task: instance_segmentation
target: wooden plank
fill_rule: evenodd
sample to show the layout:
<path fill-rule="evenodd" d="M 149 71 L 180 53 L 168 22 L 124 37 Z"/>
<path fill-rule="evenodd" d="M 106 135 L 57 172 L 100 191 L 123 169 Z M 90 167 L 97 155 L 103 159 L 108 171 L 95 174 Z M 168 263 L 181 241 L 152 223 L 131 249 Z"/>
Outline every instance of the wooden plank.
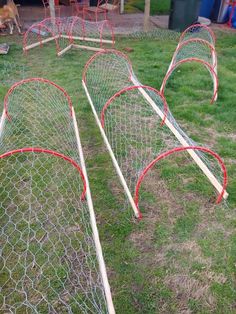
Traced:
<path fill-rule="evenodd" d="M 6 116 L 5 109 L 3 109 L 3 110 L 0 122 L 0 138 L 1 138 L 3 130 L 5 124 Z"/>
<path fill-rule="evenodd" d="M 72 47 L 80 49 L 90 50 L 93 51 L 97 51 L 95 52 L 99 51 L 103 51 L 105 49 L 101 48 L 92 47 L 81 45 L 72 44 Z"/>
<path fill-rule="evenodd" d="M 223 188 L 221 184 L 203 161 L 202 160 L 196 153 L 194 150 L 187 150 L 187 151 L 199 167 L 207 177 L 209 180 L 219 193 L 221 193 Z M 190 146 L 184 138 L 169 120 L 170 119 L 166 118 L 165 123 L 165 124 L 172 132 L 179 141 L 181 145 L 185 147 Z M 158 114 L 162 121 L 164 117 L 164 113 L 160 110 L 156 104 L 143 88 L 140 88 L 139 90 L 143 96 L 148 102 L 152 107 L 154 111 Z M 140 85 L 140 84 L 134 77 L 130 77 L 135 86 L 136 85 Z M 228 196 L 228 193 L 225 191 L 223 196 L 225 200 Z"/>
<path fill-rule="evenodd" d="M 72 44 L 68 46 L 58 53 L 56 54 L 59 56 L 61 56 L 66 52 L 72 48 Z"/>
<path fill-rule="evenodd" d="M 49 42 L 58 38 L 58 35 L 53 37 L 48 38 L 36 43 L 30 45 L 25 47 L 24 49 L 27 50 L 34 48 L 42 44 Z"/>
<path fill-rule="evenodd" d="M 99 43 L 101 42 L 101 39 L 95 38 L 82 37 L 76 36 L 61 35 L 62 38 L 71 39 L 85 41 Z M 106 40 L 102 39 L 102 43 L 114 44 L 113 43 L 113 41 L 111 40 Z"/>
<path fill-rule="evenodd" d="M 90 216 L 90 221 L 93 233 L 93 237 L 96 249 L 97 257 L 103 283 L 108 309 L 109 314 L 115 314 L 115 311 L 112 299 L 110 287 L 108 280 L 106 268 L 103 256 L 103 254 L 96 222 L 96 219 L 93 204 L 91 194 L 88 177 L 84 158 L 82 146 L 80 138 L 79 131 L 76 119 L 74 108 L 72 106 L 72 115 L 74 128 L 77 142 L 77 147 L 79 152 L 81 167 L 85 178 L 86 184 L 86 198 L 89 210 Z"/>

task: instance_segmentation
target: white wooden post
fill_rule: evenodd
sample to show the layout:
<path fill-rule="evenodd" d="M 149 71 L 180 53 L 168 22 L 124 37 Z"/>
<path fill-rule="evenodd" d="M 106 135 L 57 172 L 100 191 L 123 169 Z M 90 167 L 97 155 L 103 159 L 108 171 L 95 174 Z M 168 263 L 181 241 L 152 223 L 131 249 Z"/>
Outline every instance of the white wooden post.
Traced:
<path fill-rule="evenodd" d="M 51 18 L 53 18 L 54 20 L 55 16 L 55 4 L 54 0 L 49 0 L 50 14 Z"/>
<path fill-rule="evenodd" d="M 144 19 L 144 30 L 146 33 L 149 29 L 150 23 L 150 0 L 145 0 L 145 4 Z"/>
<path fill-rule="evenodd" d="M 120 0 L 120 14 L 123 14 L 124 12 L 124 0 Z"/>

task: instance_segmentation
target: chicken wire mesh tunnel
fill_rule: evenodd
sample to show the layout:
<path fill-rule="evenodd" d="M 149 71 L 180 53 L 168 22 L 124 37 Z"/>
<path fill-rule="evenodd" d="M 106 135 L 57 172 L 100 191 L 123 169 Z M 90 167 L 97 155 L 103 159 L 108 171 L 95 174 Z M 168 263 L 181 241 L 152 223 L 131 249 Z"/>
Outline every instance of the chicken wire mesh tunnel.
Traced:
<path fill-rule="evenodd" d="M 41 78 L 33 78 L 16 83 L 5 96 L 4 107 L 0 125 L 0 170 L 1 184 L 0 188 L 1 212 L 1 231 L 0 240 L 2 249 L 0 272 L 1 288 L 0 297 L 2 311 L 9 313 L 76 313 L 114 313 L 113 305 L 94 213 L 80 138 L 73 107 L 69 96 L 64 89 L 52 82 Z"/>
<path fill-rule="evenodd" d="M 23 39 L 23 50 L 25 53 L 34 48 L 42 46 L 50 42 L 55 42 L 57 56 L 60 56 L 72 48 L 84 49 L 86 50 L 99 51 L 109 47 L 114 47 L 115 41 L 112 24 L 107 20 L 96 22 L 88 21 L 76 16 L 60 18 L 47 18 L 30 26 L 26 32 Z"/>
<path fill-rule="evenodd" d="M 140 177 L 147 167 L 159 156 L 173 150 L 178 150 L 181 146 L 185 147 L 186 154 L 200 171 L 205 174 L 220 196 L 227 198 L 227 193 L 225 190 L 225 170 L 218 166 L 222 164 L 211 160 L 206 154 L 206 149 L 196 149 L 200 146 L 192 140 L 183 130 L 176 121 L 170 112 L 163 94 L 151 87 L 143 86 L 138 80 L 133 72 L 131 63 L 125 55 L 114 50 L 108 50 L 98 53 L 91 57 L 86 65 L 84 70 L 82 83 L 89 101 L 97 123 L 109 152 L 118 175 L 137 218 L 141 218 L 142 214 L 138 206 L 139 200 L 136 186 Z M 207 151 L 213 156 L 213 152 Z"/>
<path fill-rule="evenodd" d="M 213 84 L 213 95 L 211 101 L 212 103 L 216 101 L 218 96 L 218 84 L 219 86 L 217 71 L 217 56 L 215 46 L 215 36 L 213 32 L 210 28 L 205 25 L 194 24 L 188 27 L 181 35 L 179 39 L 179 42 L 174 53 L 168 69 L 161 86 L 160 90 L 164 95 L 167 84 L 169 80 L 174 73 L 184 64 L 199 64 L 206 68 L 211 77 Z"/>

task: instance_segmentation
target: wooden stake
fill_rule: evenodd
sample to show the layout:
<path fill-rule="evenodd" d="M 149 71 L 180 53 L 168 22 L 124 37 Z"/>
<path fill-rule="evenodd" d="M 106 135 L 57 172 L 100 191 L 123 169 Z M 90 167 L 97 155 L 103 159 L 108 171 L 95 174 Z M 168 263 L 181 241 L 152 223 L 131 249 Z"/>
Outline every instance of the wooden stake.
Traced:
<path fill-rule="evenodd" d="M 59 56 L 61 56 L 66 52 L 71 49 L 73 45 L 72 44 L 68 46 L 61 51 L 56 54 Z"/>

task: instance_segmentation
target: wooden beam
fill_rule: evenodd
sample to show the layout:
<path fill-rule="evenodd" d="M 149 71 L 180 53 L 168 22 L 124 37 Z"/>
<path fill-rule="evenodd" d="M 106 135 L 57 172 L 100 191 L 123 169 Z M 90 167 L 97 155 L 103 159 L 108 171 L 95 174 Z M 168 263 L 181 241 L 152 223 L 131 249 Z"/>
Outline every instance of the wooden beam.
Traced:
<path fill-rule="evenodd" d="M 149 31 L 150 25 L 150 0 L 145 0 L 145 4 L 144 19 L 144 31 L 147 32 Z"/>
<path fill-rule="evenodd" d="M 55 4 L 54 0 L 49 0 L 50 14 L 51 18 L 53 18 L 54 19 L 56 15 L 55 14 Z"/>
<path fill-rule="evenodd" d="M 89 50 L 97 52 L 102 51 L 105 49 L 103 48 L 99 48 L 87 46 L 82 45 L 72 44 L 72 47 L 75 48 Z"/>
<path fill-rule="evenodd" d="M 73 122 L 77 143 L 77 147 L 79 152 L 81 167 L 85 178 L 86 184 L 86 198 L 89 210 L 90 216 L 90 221 L 92 229 L 93 235 L 98 261 L 99 266 L 102 279 L 106 298 L 107 303 L 108 311 L 109 314 L 115 314 L 115 311 L 113 303 L 111 294 L 110 287 L 108 280 L 106 268 L 103 255 L 96 222 L 96 218 L 93 205 L 91 194 L 85 161 L 82 146 L 79 133 L 78 125 L 76 119 L 74 108 L 72 106 L 72 114 Z"/>
<path fill-rule="evenodd" d="M 93 42 L 97 43 L 101 43 L 101 39 L 97 38 L 93 38 L 83 37 L 75 36 L 61 35 L 62 38 L 71 39 L 83 41 Z M 102 43 L 114 44 L 113 43 L 113 41 L 111 40 L 104 40 L 103 38 Z"/>
<path fill-rule="evenodd" d="M 27 46 L 23 49 L 25 50 L 28 50 L 36 47 L 42 44 L 49 42 L 58 38 L 58 34 L 57 36 L 51 37 L 38 42 Z"/>

